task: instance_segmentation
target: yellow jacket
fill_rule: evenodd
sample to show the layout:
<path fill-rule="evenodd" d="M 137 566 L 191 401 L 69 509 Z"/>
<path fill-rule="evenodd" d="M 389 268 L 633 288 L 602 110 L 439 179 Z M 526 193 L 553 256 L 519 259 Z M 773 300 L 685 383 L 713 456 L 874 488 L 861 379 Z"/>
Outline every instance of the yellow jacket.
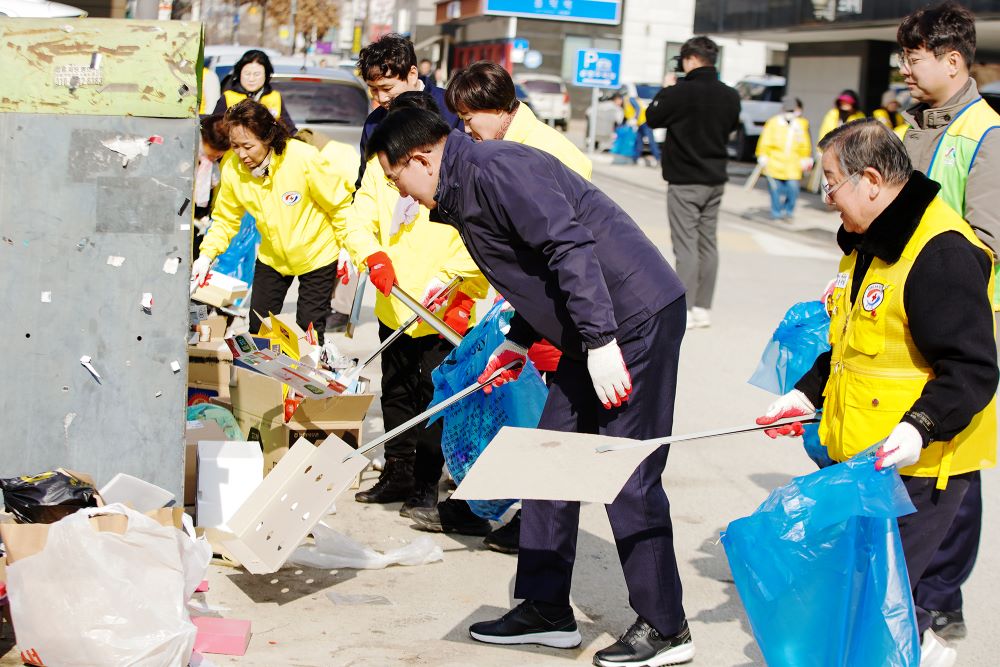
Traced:
<path fill-rule="evenodd" d="M 324 157 L 338 175 L 349 181 L 350 192 L 354 193 L 354 186 L 360 166 L 360 158 L 357 146 L 348 144 L 333 140 L 329 140 L 320 150 L 320 155 Z"/>
<path fill-rule="evenodd" d="M 200 247 L 201 253 L 214 258 L 222 253 L 238 231 L 244 211 L 252 215 L 261 234 L 261 243 L 258 255 L 259 260 L 284 275 L 299 275 L 313 271 L 337 261 L 341 244 L 339 235 L 351 196 L 351 178 L 337 173 L 315 148 L 297 140 L 289 140 L 282 155 L 272 154 L 267 176 L 258 179 L 250 173 L 235 154 L 231 152 L 223 159 L 221 183 L 213 211 L 213 223 Z"/>
<path fill-rule="evenodd" d="M 627 121 L 635 119 L 639 126 L 646 124 L 646 112 L 647 108 L 643 105 L 641 101 L 626 95 L 623 99 L 623 110 L 624 120 Z"/>
<path fill-rule="evenodd" d="M 826 114 L 821 123 L 817 139 L 817 144 L 828 134 L 842 124 L 839 117 L 840 112 L 838 108 L 832 108 Z M 849 116 L 845 122 L 849 122 L 865 118 L 865 113 L 858 111 Z"/>
<path fill-rule="evenodd" d="M 554 128 L 539 120 L 525 104 L 520 104 L 504 136 L 504 140 L 522 144 L 547 152 L 557 158 L 566 166 L 588 180 L 592 178 L 592 163 L 566 136 Z"/>
<path fill-rule="evenodd" d="M 810 141 L 808 121 L 801 117 L 792 117 L 790 122 L 783 113 L 770 118 L 765 124 L 757 144 L 756 155 L 766 157 L 767 161 L 762 173 L 766 176 L 781 180 L 801 180 L 803 171 L 801 161 L 812 156 L 812 146 Z"/>

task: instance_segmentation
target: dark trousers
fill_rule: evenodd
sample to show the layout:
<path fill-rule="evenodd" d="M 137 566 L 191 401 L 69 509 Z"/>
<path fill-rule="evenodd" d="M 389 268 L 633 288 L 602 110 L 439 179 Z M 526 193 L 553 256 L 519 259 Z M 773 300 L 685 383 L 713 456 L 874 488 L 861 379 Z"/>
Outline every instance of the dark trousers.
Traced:
<path fill-rule="evenodd" d="M 630 400 L 621 407 L 607 410 L 599 403 L 585 362 L 563 356 L 549 383 L 549 393 L 538 428 L 569 432 L 580 432 L 643 439 L 671 434 L 679 352 L 686 325 L 686 305 L 683 297 L 617 339 L 634 386 Z M 674 552 L 670 506 L 661 479 L 670 447 L 658 448 L 637 468 L 613 503 L 606 507 L 626 581 L 631 608 L 664 635 L 677 634 L 685 617 L 682 602 L 682 590 Z M 557 604 L 568 604 L 576 549 L 580 506 L 578 502 L 523 500 L 522 505 L 520 541 L 514 597 Z"/>
<path fill-rule="evenodd" d="M 951 527 L 914 590 L 914 602 L 925 610 L 948 611 L 960 610 L 963 606 L 961 587 L 968 579 L 974 567 L 979 547 L 982 519 L 982 503 L 981 476 L 977 475 L 972 478 Z"/>
<path fill-rule="evenodd" d="M 404 334 L 381 354 L 382 376 L 382 389 L 381 402 L 385 432 L 389 431 L 424 411 L 433 397 L 432 371 L 444 360 L 453 346 L 435 334 L 415 338 Z M 385 457 L 413 462 L 415 481 L 420 484 L 436 484 L 440 478 L 444 460 L 441 448 L 442 420 L 429 427 L 418 426 L 385 444 Z M 384 341 L 394 330 L 379 322 L 379 340 Z"/>
<path fill-rule="evenodd" d="M 898 524 L 910 582 L 914 592 L 918 627 L 921 634 L 931 626 L 931 618 L 926 607 L 916 600 L 916 591 L 955 521 L 965 496 L 973 484 L 978 485 L 980 480 L 979 470 L 950 477 L 946 489 L 942 490 L 935 489 L 936 477 L 901 477 L 917 512 L 898 518 Z"/>
<path fill-rule="evenodd" d="M 328 265 L 298 276 L 299 282 L 296 309 L 296 324 L 305 331 L 311 322 L 321 346 L 324 341 L 326 319 L 330 309 L 329 304 L 337 269 L 337 261 Z M 286 276 L 258 260 L 256 262 L 251 298 L 249 327 L 252 334 L 256 334 L 259 330 L 261 322 L 257 315 L 264 317 L 281 312 L 286 294 L 296 276 Z"/>

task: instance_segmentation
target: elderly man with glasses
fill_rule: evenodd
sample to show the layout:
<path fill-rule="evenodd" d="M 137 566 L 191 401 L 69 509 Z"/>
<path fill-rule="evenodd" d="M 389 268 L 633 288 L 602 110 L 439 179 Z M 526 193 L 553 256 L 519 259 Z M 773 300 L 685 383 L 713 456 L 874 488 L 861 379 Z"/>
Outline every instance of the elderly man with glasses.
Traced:
<path fill-rule="evenodd" d="M 757 422 L 766 425 L 780 418 L 809 414 L 823 407 L 819 436 L 834 460 L 843 461 L 881 441 L 875 467 L 897 466 L 917 512 L 898 520 L 910 581 L 916 586 L 949 531 L 967 491 L 978 481 L 980 470 L 995 465 L 997 442 L 995 393 L 998 377 L 992 307 L 994 285 L 992 252 L 976 236 L 971 227 L 939 196 L 941 186 L 913 168 L 900 139 L 876 120 L 858 120 L 842 126 L 822 140 L 822 167 L 828 182 L 824 197 L 838 210 L 843 223 L 836 238 L 844 253 L 829 301 L 831 351 L 820 356 L 795 389 L 774 402 Z M 916 602 L 922 667 L 951 667 L 957 654 L 933 632 L 931 614 Z M 771 436 L 801 434 L 794 424 L 766 431 Z"/>

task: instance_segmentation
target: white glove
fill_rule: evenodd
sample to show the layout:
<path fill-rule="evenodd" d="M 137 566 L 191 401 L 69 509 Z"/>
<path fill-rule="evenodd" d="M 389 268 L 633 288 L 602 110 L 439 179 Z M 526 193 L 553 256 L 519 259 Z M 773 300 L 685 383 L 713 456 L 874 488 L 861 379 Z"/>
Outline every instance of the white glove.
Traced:
<path fill-rule="evenodd" d="M 619 406 L 628 399 L 632 389 L 631 379 L 616 341 L 614 338 L 611 342 L 601 347 L 588 350 L 587 365 L 597 396 L 606 409 Z"/>
<path fill-rule="evenodd" d="M 794 389 L 775 400 L 768 408 L 764 415 L 756 419 L 757 425 L 768 425 L 784 418 L 809 415 L 815 412 L 815 408 L 806 396 L 800 390 Z M 801 424 L 794 423 L 763 431 L 770 437 L 775 438 L 780 435 L 801 436 L 803 431 Z"/>
<path fill-rule="evenodd" d="M 205 285 L 214 258 L 207 255 L 203 254 L 196 259 L 192 265 L 191 280 L 191 294 L 198 288 Z"/>
<path fill-rule="evenodd" d="M 762 168 L 766 166 L 768 161 L 768 157 L 764 155 L 762 155 L 757 157 L 757 162 Z"/>
<path fill-rule="evenodd" d="M 436 297 L 445 289 L 446 284 L 435 276 L 428 283 L 420 300 L 422 305 L 432 312 L 434 312 L 443 304 L 444 300 Z"/>
<path fill-rule="evenodd" d="M 800 166 L 802 171 L 806 172 L 811 170 L 814 165 L 814 161 L 812 157 L 805 157 L 800 160 Z"/>
<path fill-rule="evenodd" d="M 920 434 L 914 426 L 907 422 L 898 423 L 876 453 L 876 471 L 894 465 L 898 468 L 904 468 L 918 462 L 923 449 L 923 440 Z"/>

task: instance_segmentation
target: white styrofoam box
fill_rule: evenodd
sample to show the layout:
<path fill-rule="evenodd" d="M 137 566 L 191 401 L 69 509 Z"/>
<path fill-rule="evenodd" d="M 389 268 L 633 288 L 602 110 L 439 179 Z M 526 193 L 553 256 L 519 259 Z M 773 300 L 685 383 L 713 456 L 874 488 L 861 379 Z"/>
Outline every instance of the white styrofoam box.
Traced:
<path fill-rule="evenodd" d="M 198 441 L 197 526 L 226 529 L 226 523 L 260 484 L 263 478 L 263 456 L 259 443 L 242 441 Z"/>
<path fill-rule="evenodd" d="M 117 473 L 99 492 L 106 504 L 123 503 L 143 514 L 164 507 L 175 498 L 174 494 L 160 487 L 128 474 Z"/>

